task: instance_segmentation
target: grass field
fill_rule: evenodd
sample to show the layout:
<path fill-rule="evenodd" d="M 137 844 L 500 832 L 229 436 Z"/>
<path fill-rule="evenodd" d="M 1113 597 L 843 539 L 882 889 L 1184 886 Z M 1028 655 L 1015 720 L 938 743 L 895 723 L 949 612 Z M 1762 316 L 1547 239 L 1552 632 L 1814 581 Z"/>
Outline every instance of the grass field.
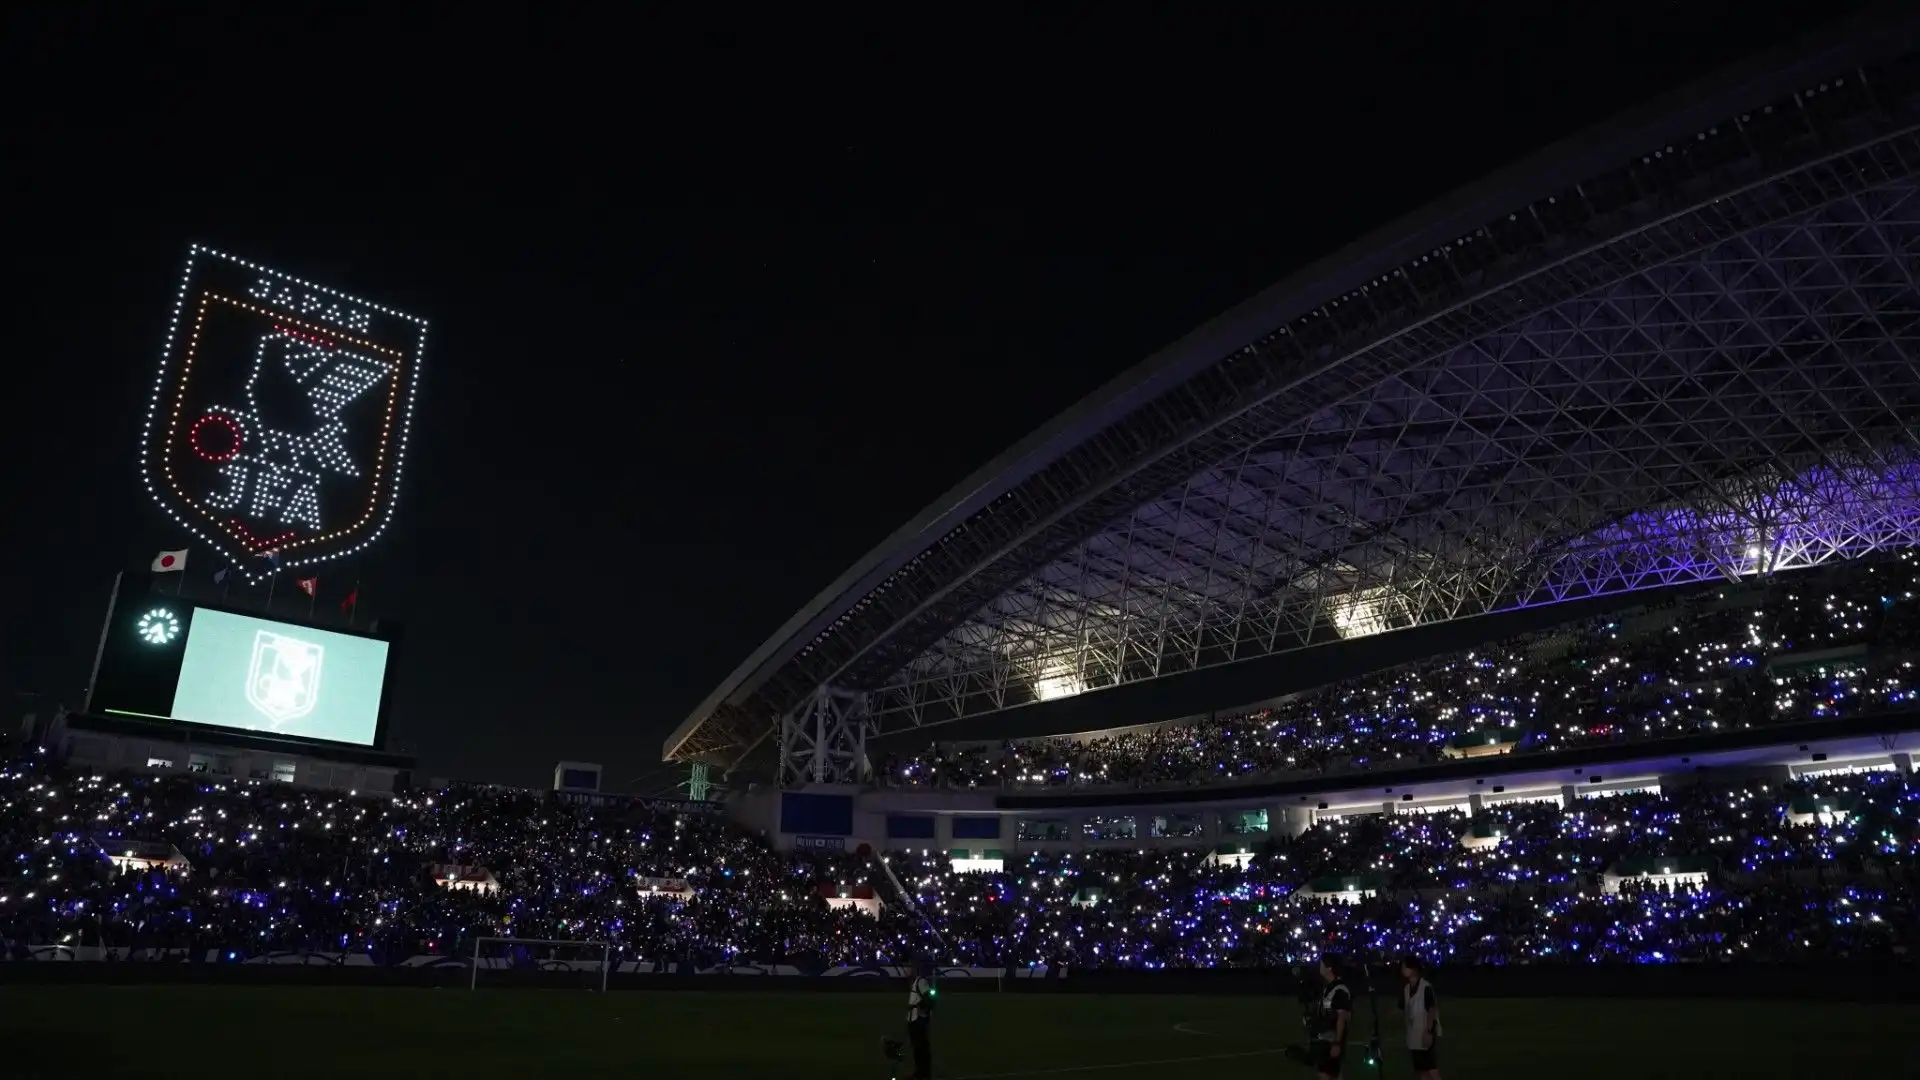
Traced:
<path fill-rule="evenodd" d="M 10 1080 L 79 1077 L 324 1077 L 330 1080 L 478 1076 L 885 1078 L 879 1039 L 900 1030 L 904 995 L 855 993 L 776 994 L 387 989 L 0 986 L 0 1025 L 9 1035 L 0 1074 Z M 1911 1007 L 1750 1002 L 1447 999 L 1442 1072 L 1453 1080 L 1487 1080 L 1686 1077 L 1915 1077 L 1912 1039 L 1920 1011 Z M 1298 1032 L 1296 1007 L 1285 999 L 954 993 L 943 999 L 936 1023 L 936 1073 L 943 1078 L 1000 1078 L 1245 1080 L 1308 1075 L 1276 1052 Z M 1384 1077 L 1409 1077 L 1389 1001 L 1383 1001 Z M 1373 1076 L 1356 1057 L 1345 1076 Z M 1371 1031 L 1371 1018 L 1362 1000 L 1358 1030 Z"/>

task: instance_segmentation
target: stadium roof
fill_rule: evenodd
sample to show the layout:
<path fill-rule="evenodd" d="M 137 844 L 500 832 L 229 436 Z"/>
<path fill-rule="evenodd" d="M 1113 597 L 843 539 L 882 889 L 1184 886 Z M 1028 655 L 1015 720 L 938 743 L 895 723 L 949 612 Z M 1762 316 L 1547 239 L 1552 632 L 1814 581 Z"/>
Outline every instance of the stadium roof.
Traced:
<path fill-rule="evenodd" d="M 1896 8 L 1784 53 L 1765 56 L 1560 145 L 1384 229 L 1254 297 L 1134 367 L 968 478 L 849 569 L 743 662 L 665 742 L 664 757 L 732 765 L 791 717 L 782 765 L 788 777 L 845 778 L 858 764 L 865 734 L 944 723 L 1054 698 L 1271 655 L 1308 644 L 1548 602 L 1805 565 L 1920 539 L 1920 442 L 1906 425 L 1920 401 L 1920 35 L 1915 17 Z"/>

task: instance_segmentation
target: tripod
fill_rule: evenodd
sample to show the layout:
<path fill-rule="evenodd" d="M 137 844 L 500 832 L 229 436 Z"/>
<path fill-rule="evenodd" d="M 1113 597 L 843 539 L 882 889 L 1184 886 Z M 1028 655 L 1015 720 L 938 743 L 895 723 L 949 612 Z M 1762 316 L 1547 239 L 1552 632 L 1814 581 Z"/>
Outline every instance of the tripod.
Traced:
<path fill-rule="evenodd" d="M 1384 1069 L 1382 1047 L 1380 1014 L 1378 1006 L 1378 998 L 1373 976 L 1373 964 L 1363 965 L 1363 975 L 1370 1004 L 1373 1030 L 1366 1044 L 1366 1064 L 1371 1067 L 1376 1080 L 1384 1080 Z"/>

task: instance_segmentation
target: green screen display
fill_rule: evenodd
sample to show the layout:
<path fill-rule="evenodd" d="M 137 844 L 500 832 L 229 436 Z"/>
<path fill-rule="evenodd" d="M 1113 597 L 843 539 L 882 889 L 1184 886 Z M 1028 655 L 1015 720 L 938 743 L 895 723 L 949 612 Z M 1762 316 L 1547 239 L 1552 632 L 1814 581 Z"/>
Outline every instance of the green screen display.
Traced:
<path fill-rule="evenodd" d="M 375 743 L 389 644 L 384 641 L 304 627 L 202 608 L 192 612 L 170 714 L 183 721 L 365 745 Z"/>

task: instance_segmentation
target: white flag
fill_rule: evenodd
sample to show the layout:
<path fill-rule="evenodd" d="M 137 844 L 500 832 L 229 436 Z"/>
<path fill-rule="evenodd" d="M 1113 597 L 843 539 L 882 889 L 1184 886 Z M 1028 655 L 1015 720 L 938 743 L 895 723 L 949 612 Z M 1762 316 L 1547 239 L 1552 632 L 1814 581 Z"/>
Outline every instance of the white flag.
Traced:
<path fill-rule="evenodd" d="M 162 551 L 153 560 L 151 566 L 152 571 L 156 573 L 171 572 L 180 572 L 184 570 L 188 553 L 187 548 L 173 551 Z"/>

